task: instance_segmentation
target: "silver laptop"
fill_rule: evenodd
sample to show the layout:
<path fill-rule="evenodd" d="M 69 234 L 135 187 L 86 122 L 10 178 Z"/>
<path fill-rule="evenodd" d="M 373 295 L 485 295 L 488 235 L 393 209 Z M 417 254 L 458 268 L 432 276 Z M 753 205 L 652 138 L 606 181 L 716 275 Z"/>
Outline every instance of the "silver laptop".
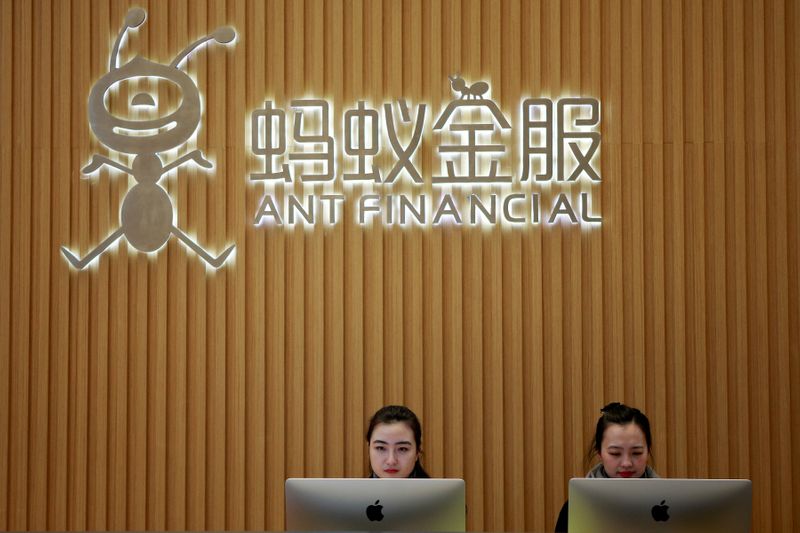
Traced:
<path fill-rule="evenodd" d="M 752 500 L 752 489 L 750 480 L 730 479 L 598 479 L 574 478 L 569 481 L 569 505 L 568 520 L 569 532 L 624 533 L 656 532 L 661 533 L 743 533 L 750 532 Z"/>
<path fill-rule="evenodd" d="M 285 483 L 286 531 L 465 531 L 465 485 L 462 479 L 440 479 L 290 478 Z"/>

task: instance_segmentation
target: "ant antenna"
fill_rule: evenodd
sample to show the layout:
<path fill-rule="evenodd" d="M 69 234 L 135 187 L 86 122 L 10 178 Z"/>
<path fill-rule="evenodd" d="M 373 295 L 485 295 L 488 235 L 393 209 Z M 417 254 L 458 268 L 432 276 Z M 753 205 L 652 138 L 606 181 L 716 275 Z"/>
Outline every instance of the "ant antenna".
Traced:
<path fill-rule="evenodd" d="M 119 51 L 120 47 L 128 29 L 136 28 L 143 24 L 146 19 L 146 12 L 141 8 L 136 7 L 129 10 L 124 21 L 125 24 L 121 30 L 115 42 L 110 56 L 109 65 L 109 71 L 116 70 L 117 66 Z"/>
<path fill-rule="evenodd" d="M 217 28 L 213 33 L 198 40 L 188 46 L 171 62 L 170 66 L 175 68 L 196 49 L 203 44 L 213 39 L 220 44 L 227 44 L 233 41 L 236 37 L 235 30 L 229 26 Z"/>

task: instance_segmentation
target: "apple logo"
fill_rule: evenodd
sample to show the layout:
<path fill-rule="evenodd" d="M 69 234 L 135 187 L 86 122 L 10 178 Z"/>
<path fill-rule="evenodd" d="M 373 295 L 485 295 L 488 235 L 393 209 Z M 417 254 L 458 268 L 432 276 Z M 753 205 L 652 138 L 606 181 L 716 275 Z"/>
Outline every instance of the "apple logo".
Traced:
<path fill-rule="evenodd" d="M 383 506 L 378 504 L 380 500 L 376 500 L 375 504 L 369 505 L 366 509 L 366 515 L 370 521 L 381 521 L 384 517 L 382 511 Z"/>
<path fill-rule="evenodd" d="M 658 522 L 665 522 L 669 520 L 669 516 L 668 512 L 669 506 L 665 504 L 665 500 L 661 500 L 660 504 L 652 506 L 651 512 L 653 519 Z"/>

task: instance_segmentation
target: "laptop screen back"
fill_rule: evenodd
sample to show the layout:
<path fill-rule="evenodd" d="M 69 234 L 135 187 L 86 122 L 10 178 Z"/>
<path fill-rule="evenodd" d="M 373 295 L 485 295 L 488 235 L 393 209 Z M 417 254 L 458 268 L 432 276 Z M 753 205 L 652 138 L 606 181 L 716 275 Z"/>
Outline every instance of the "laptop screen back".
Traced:
<path fill-rule="evenodd" d="M 575 478 L 569 482 L 569 532 L 624 533 L 630 532 L 689 533 L 744 533 L 750 531 L 752 499 L 752 489 L 750 480 L 718 479 L 599 479 Z"/>
<path fill-rule="evenodd" d="M 351 478 L 341 479 L 289 478 L 285 485 L 286 515 L 286 531 L 466 531 L 464 480 L 459 479 L 367 479 Z"/>

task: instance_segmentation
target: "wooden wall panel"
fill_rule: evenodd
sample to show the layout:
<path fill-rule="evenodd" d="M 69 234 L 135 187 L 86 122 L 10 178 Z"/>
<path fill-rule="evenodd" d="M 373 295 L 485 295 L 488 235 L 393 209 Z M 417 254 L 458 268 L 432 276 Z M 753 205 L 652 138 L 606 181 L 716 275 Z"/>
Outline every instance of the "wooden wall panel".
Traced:
<path fill-rule="evenodd" d="M 84 254 L 118 225 L 118 211 L 133 179 L 106 171 L 82 181 L 79 170 L 94 153 L 106 153 L 86 124 L 88 91 L 107 69 L 109 49 L 130 2 L 0 1 L 0 467 L 0 530 L 80 530 L 283 529 L 283 481 L 289 476 L 361 476 L 366 473 L 365 426 L 368 416 L 383 403 L 405 402 L 420 414 L 425 426 L 424 463 L 433 474 L 467 479 L 470 530 L 551 530 L 570 477 L 585 474 L 584 453 L 600 406 L 617 399 L 645 409 L 654 427 L 655 469 L 668 477 L 746 477 L 754 480 L 754 531 L 793 531 L 800 521 L 794 502 L 800 489 L 800 348 L 800 123 L 799 6 L 787 0 L 683 1 L 506 0 L 306 1 L 186 0 L 142 3 L 149 20 L 127 42 L 122 54 L 166 62 L 195 39 L 229 23 L 239 34 L 234 48 L 208 47 L 186 60 L 206 103 L 201 128 L 186 149 L 199 148 L 217 164 L 208 175 L 188 166 L 162 180 L 176 208 L 178 225 L 213 251 L 235 241 L 236 257 L 214 272 L 173 239 L 157 255 L 147 256 L 121 245 L 82 273 L 70 270 L 58 250 L 63 244 Z M 491 82 L 493 97 L 516 125 L 520 99 L 531 96 L 587 95 L 602 101 L 601 184 L 573 184 L 569 192 L 591 191 L 602 227 L 409 227 L 353 224 L 354 207 L 347 203 L 340 225 L 285 229 L 252 224 L 265 185 L 247 178 L 262 162 L 250 153 L 248 118 L 268 99 L 287 109 L 292 98 L 318 96 L 332 101 L 339 170 L 347 164 L 341 153 L 341 113 L 361 99 L 374 106 L 399 98 L 428 103 L 428 122 L 451 97 L 447 74 Z M 439 170 L 439 156 L 429 137 L 430 121 L 416 163 L 426 179 Z M 380 190 L 362 182 L 346 189 L 338 181 L 331 186 L 291 186 L 276 195 Z M 112 110 L 125 110 L 129 91 L 111 96 Z M 386 153 L 377 159 L 385 173 L 394 160 Z M 160 101 L 176 106 L 176 96 L 160 91 Z M 511 142 L 510 161 L 518 161 L 520 148 Z M 401 178 L 392 191 L 413 191 Z M 419 192 L 437 193 L 428 181 Z"/>

